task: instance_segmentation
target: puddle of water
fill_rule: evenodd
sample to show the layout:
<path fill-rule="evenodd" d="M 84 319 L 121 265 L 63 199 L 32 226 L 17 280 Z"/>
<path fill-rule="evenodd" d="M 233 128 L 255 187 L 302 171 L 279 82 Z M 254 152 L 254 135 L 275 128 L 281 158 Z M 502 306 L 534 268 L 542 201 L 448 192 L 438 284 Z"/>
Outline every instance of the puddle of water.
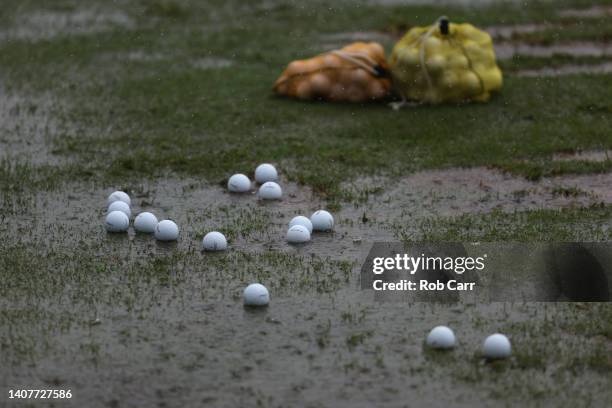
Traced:
<path fill-rule="evenodd" d="M 579 42 L 559 44 L 553 44 L 548 46 L 540 45 L 534 45 L 522 43 L 501 42 L 494 45 L 497 59 L 509 59 L 516 55 L 521 55 L 537 57 L 551 57 L 555 55 L 568 55 L 578 57 L 605 57 L 612 56 L 612 44 L 587 42 Z"/>
<path fill-rule="evenodd" d="M 511 40 L 515 35 L 520 34 L 525 34 L 537 32 L 548 29 L 552 26 L 548 24 L 521 24 L 519 25 L 506 25 L 492 26 L 484 28 L 484 31 L 488 32 L 494 39 Z"/>
<path fill-rule="evenodd" d="M 52 11 L 38 11 L 17 17 L 13 26 L 5 30 L 0 31 L 0 40 L 9 40 L 13 39 L 20 40 L 34 40 L 49 39 L 59 35 L 74 34 L 83 34 L 99 32 L 119 28 L 132 28 L 135 24 L 128 15 L 117 10 L 83 9 L 68 12 Z"/>
<path fill-rule="evenodd" d="M 192 64 L 195 68 L 204 70 L 211 69 L 220 69 L 230 67 L 234 65 L 233 61 L 227 59 L 215 57 L 205 57 L 207 58 L 202 58 L 195 60 Z"/>
<path fill-rule="evenodd" d="M 60 158 L 50 153 L 49 146 L 54 135 L 58 133 L 60 129 L 64 130 L 53 117 L 51 111 L 57 104 L 57 99 L 48 95 L 27 96 L 7 91 L 0 83 L 0 148 L 1 156 L 7 155 L 12 159 L 24 159 L 33 165 L 44 164 L 56 164 L 60 162 Z"/>
<path fill-rule="evenodd" d="M 353 32 L 344 32 L 327 34 L 320 36 L 321 40 L 327 43 L 345 44 L 351 42 L 377 42 L 384 43 L 393 42 L 397 40 L 394 36 L 383 32 L 373 31 L 357 31 Z"/>
<path fill-rule="evenodd" d="M 598 201 L 607 205 L 612 203 L 612 173 L 606 173 L 602 174 L 574 175 L 568 175 L 561 177 L 554 177 L 544 181 L 551 186 L 561 186 L 567 188 L 577 188 L 590 194 Z"/>
<path fill-rule="evenodd" d="M 503 377 L 454 383 L 439 378 L 454 378 L 458 370 L 470 373 L 483 365 L 474 361 L 474 355 L 486 334 L 529 322 L 536 328 L 548 321 L 568 319 L 567 305 L 514 304 L 456 305 L 378 303 L 372 293 L 359 290 L 357 273 L 351 274 L 349 282 L 334 283 L 332 293 L 316 293 L 308 284 L 300 286 L 300 279 L 323 279 L 321 270 L 306 268 L 313 255 L 331 260 L 356 260 L 361 247 L 353 242 L 358 235 L 365 241 L 393 239 L 385 223 L 416 223 L 420 217 L 481 211 L 501 205 L 509 210 L 570 204 L 573 200 L 550 201 L 545 187 L 487 169 L 451 169 L 416 173 L 399 181 L 371 179 L 352 184 L 383 187 L 364 204 L 347 204 L 335 214 L 337 225 L 334 234 L 315 234 L 311 243 L 297 248 L 283 242 L 287 224 L 293 215 L 306 214 L 325 206 L 310 190 L 283 180 L 284 200 L 277 202 L 260 202 L 253 194 L 237 195 L 227 193 L 222 185 L 207 185 L 199 180 L 170 179 L 127 186 L 133 198 L 133 213 L 151 209 L 161 218 L 175 219 L 182 231 L 177 245 L 158 245 L 152 237 L 131 234 L 110 236 L 103 229 L 105 199 L 112 189 L 87 184 L 67 185 L 60 191 L 36 194 L 35 204 L 8 226 L 0 225 L 3 235 L 16 237 L 17 244 L 35 248 L 37 256 L 67 254 L 65 262 L 44 279 L 65 279 L 80 296 L 91 296 L 92 304 L 83 305 L 56 292 L 37 300 L 23 298 L 19 309 L 48 313 L 51 318 L 13 324 L 15 337 L 33 339 L 35 349 L 30 357 L 37 364 L 34 372 L 29 364 L 9 363 L 0 365 L 0 374 L 16 383 L 31 383 L 33 376 L 40 380 L 69 385 L 75 392 L 74 406 L 93 406 L 109 397 L 104 391 L 113 387 L 115 400 L 138 405 L 185 405 L 204 400 L 213 405 L 242 406 L 255 397 L 275 406 L 331 403 L 335 406 L 357 406 L 359 402 L 408 400 L 425 406 L 447 404 L 470 407 L 481 403 L 503 380 L 514 386 L 521 379 L 510 367 Z M 421 345 L 428 331 L 437 324 L 449 324 L 459 335 L 460 348 L 434 364 Z M 259 275 L 272 290 L 271 307 L 261 311 L 246 311 L 238 296 L 245 281 Z M 177 254 L 177 261 L 167 266 L 168 275 L 182 274 L 182 279 L 138 289 L 133 280 L 144 279 L 140 264 Z M 231 230 L 230 251 L 220 254 L 199 254 L 200 241 L 205 232 L 214 229 Z M 584 350 L 591 344 L 556 328 L 546 336 L 547 341 L 563 339 L 555 349 Z M 606 389 L 606 380 L 587 372 L 567 380 L 569 389 L 580 391 L 580 381 L 588 382 L 588 391 Z M 268 254 L 276 252 L 301 257 L 296 267 L 244 258 L 254 254 Z M 85 243 L 103 270 L 72 271 Z M 559 386 L 558 379 L 543 371 L 528 378 L 542 387 Z M 521 351 L 520 341 L 534 341 L 519 330 L 513 331 L 515 350 Z M 517 203 L 514 192 L 532 188 L 524 203 Z M 19 305 L 0 298 L 0 308 L 15 310 Z M 120 266 L 118 274 L 105 275 L 109 262 Z M 584 184 L 584 180 L 559 178 L 549 184 L 567 182 Z M 57 328 L 59 316 L 73 323 L 70 327 Z M 18 354 L 9 346 L 2 357 L 17 358 Z M 610 182 L 609 178 L 590 183 L 595 189 Z M 364 211 L 370 220 L 361 222 Z M 99 317 L 97 325 L 86 323 Z"/>
<path fill-rule="evenodd" d="M 587 206 L 599 201 L 601 197 L 584 196 L 580 197 L 561 197 L 552 193 L 552 187 L 547 181 L 533 182 L 494 170 L 485 168 L 455 169 L 427 171 L 416 173 L 401 180 L 381 195 L 381 199 L 376 201 L 376 206 L 381 213 L 394 217 L 420 219 L 433 216 L 454 216 L 469 213 L 485 213 L 495 209 L 509 212 L 543 208 L 558 208 L 578 205 Z M 587 175 L 594 178 L 600 175 Z M 555 181 L 562 182 L 563 177 Z"/>
<path fill-rule="evenodd" d="M 583 151 L 575 153 L 571 153 L 557 154 L 553 155 L 553 161 L 582 161 L 601 162 L 609 160 L 612 160 L 612 150 L 603 151 L 594 150 L 590 151 Z"/>
<path fill-rule="evenodd" d="M 612 61 L 600 64 L 578 65 L 573 65 L 569 64 L 556 67 L 544 68 L 538 69 L 520 70 L 513 74 L 521 77 L 551 77 L 567 75 L 582 74 L 605 74 L 612 73 Z"/>
<path fill-rule="evenodd" d="M 608 16 L 612 16 L 612 6 L 596 5 L 587 8 L 577 9 L 571 9 L 559 10 L 558 15 L 562 17 L 581 18 L 600 18 Z"/>

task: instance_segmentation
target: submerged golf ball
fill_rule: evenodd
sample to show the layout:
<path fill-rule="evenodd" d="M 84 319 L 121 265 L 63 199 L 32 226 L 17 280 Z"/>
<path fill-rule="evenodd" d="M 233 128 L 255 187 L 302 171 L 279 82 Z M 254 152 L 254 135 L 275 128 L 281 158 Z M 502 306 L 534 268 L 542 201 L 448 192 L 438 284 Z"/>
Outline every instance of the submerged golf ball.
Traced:
<path fill-rule="evenodd" d="M 256 182 L 262 184 L 269 181 L 276 181 L 278 178 L 278 174 L 276 168 L 271 164 L 265 163 L 258 166 L 255 171 L 255 178 Z"/>
<path fill-rule="evenodd" d="M 162 220 L 156 225 L 155 230 L 155 239 L 162 241 L 172 241 L 178 239 L 179 231 L 177 224 L 170 220 Z"/>
<path fill-rule="evenodd" d="M 154 233 L 157 225 L 158 221 L 156 216 L 150 212 L 142 212 L 135 218 L 134 222 L 134 226 L 135 230 L 144 233 Z"/>
<path fill-rule="evenodd" d="M 222 251 L 227 249 L 227 242 L 226 238 L 222 233 L 215 231 L 206 234 L 203 239 L 202 244 L 204 250 L 209 251 Z"/>
<path fill-rule="evenodd" d="M 243 293 L 244 305 L 247 306 L 264 306 L 268 305 L 269 301 L 269 293 L 266 287 L 261 284 L 257 283 L 253 283 L 246 287 Z"/>
<path fill-rule="evenodd" d="M 487 337 L 484 342 L 483 347 L 483 354 L 485 358 L 492 359 L 500 359 L 509 357 L 511 354 L 511 346 L 510 342 L 506 336 L 502 334 L 497 333 Z"/>
<path fill-rule="evenodd" d="M 309 218 L 308 218 L 304 216 L 296 216 L 290 221 L 289 226 L 290 228 L 296 225 L 301 225 L 307 228 L 310 234 L 311 232 L 312 234 L 313 226 L 313 225 Z"/>
<path fill-rule="evenodd" d="M 428 336 L 427 335 L 426 343 L 429 347 L 437 349 L 449 349 L 454 347 L 456 342 L 455 336 L 452 330 L 445 326 L 437 326 L 431 330 Z"/>
<path fill-rule="evenodd" d="M 295 225 L 290 227 L 287 233 L 287 241 L 290 243 L 304 243 L 310 241 L 310 233 L 308 229 L 302 225 Z"/>
<path fill-rule="evenodd" d="M 126 203 L 122 201 L 115 201 L 110 204 L 108 208 L 108 213 L 115 211 L 119 211 L 123 212 L 129 219 L 131 216 L 131 211 L 130 206 Z"/>
<path fill-rule="evenodd" d="M 124 232 L 128 230 L 129 224 L 129 220 L 126 214 L 121 211 L 113 211 L 108 213 L 106 217 L 105 224 L 107 232 Z"/>
<path fill-rule="evenodd" d="M 271 181 L 267 181 L 260 188 L 258 194 L 260 198 L 267 200 L 276 200 L 282 198 L 282 190 L 280 186 L 276 183 Z"/>
<path fill-rule="evenodd" d="M 242 193 L 250 191 L 251 186 L 251 181 L 246 175 L 242 174 L 236 174 L 231 176 L 228 182 L 228 188 L 230 192 Z"/>
<path fill-rule="evenodd" d="M 131 205 L 131 200 L 128 194 L 122 191 L 115 191 L 108 196 L 107 201 L 107 205 L 109 205 L 113 203 L 113 202 L 120 201 L 124 202 L 129 205 Z"/>
<path fill-rule="evenodd" d="M 314 231 L 331 231 L 334 226 L 334 220 L 332 215 L 328 212 L 324 210 L 319 210 L 311 215 L 310 220 L 312 223 Z"/>

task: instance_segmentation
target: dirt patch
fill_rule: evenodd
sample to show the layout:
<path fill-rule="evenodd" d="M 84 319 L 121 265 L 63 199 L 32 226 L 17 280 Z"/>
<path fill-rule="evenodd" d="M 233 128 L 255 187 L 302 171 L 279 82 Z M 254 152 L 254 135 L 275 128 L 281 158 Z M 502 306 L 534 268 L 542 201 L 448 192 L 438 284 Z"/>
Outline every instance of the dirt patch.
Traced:
<path fill-rule="evenodd" d="M 34 40 L 49 39 L 60 35 L 81 34 L 86 34 L 100 32 L 120 28 L 131 28 L 135 25 L 128 15 L 117 10 L 109 10 L 88 8 L 71 11 L 38 11 L 17 17 L 13 25 L 7 29 L 0 32 L 0 40 Z"/>

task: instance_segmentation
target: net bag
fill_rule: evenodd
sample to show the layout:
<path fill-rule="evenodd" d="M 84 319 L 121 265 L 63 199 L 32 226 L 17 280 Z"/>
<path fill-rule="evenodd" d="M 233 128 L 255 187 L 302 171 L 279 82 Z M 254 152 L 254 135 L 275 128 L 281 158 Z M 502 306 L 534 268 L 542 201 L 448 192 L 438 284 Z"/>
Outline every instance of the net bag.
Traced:
<path fill-rule="evenodd" d="M 492 41 L 489 34 L 476 28 L 470 24 L 451 24 L 446 17 L 441 17 L 433 26 L 412 28 L 395 46 L 390 57 L 390 64 L 395 89 L 404 99 L 434 104 L 446 102 L 488 101 L 492 92 L 499 91 L 502 86 L 502 73 L 497 65 Z"/>
<path fill-rule="evenodd" d="M 356 42 L 341 49 L 324 53 L 310 59 L 292 61 L 274 84 L 274 92 L 280 95 L 298 98 L 304 100 L 325 100 L 335 102 L 364 102 L 383 99 L 388 96 L 391 88 L 391 79 L 383 48 L 380 44 L 373 42 L 368 43 Z"/>

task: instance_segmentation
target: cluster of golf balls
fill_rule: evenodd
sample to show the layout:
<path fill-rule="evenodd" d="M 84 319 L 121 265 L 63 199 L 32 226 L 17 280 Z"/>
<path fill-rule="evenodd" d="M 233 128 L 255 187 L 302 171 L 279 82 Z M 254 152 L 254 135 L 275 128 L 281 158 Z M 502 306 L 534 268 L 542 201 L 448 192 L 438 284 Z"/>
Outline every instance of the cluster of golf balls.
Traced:
<path fill-rule="evenodd" d="M 131 200 L 128 194 L 122 191 L 114 191 L 107 199 L 108 208 L 105 225 L 108 232 L 124 232 L 128 231 L 131 214 Z M 164 241 L 174 241 L 178 239 L 179 233 L 178 225 L 174 221 L 166 220 L 158 221 L 157 217 L 151 212 L 140 212 L 134 220 L 134 229 L 138 232 L 142 233 L 153 234 L 157 240 Z M 225 237 L 221 232 L 213 231 L 206 234 L 202 241 L 202 246 L 205 251 L 221 251 L 227 249 L 227 241 Z"/>
<path fill-rule="evenodd" d="M 324 210 L 319 210 L 312 214 L 310 218 L 300 215 L 296 216 L 290 221 L 288 230 L 286 236 L 287 242 L 294 244 L 304 243 L 310 241 L 311 237 L 313 231 L 318 231 L 325 232 L 333 230 L 334 222 L 333 216 L 328 212 Z"/>
<path fill-rule="evenodd" d="M 278 173 L 276 169 L 272 164 L 265 163 L 258 166 L 255 171 L 255 180 L 260 186 L 258 192 L 259 198 L 266 200 L 278 200 L 282 198 L 282 189 L 277 182 L 278 178 Z M 229 178 L 227 186 L 229 191 L 233 193 L 245 193 L 250 192 L 252 187 L 251 180 L 245 174 L 234 174 Z"/>
<path fill-rule="evenodd" d="M 511 344 L 508 338 L 504 334 L 496 333 L 487 337 L 484 342 L 482 348 L 482 356 L 488 359 L 502 359 L 510 357 L 511 353 Z M 426 344 L 433 349 L 447 350 L 456 347 L 456 340 L 454 332 L 449 327 L 443 326 L 437 326 L 431 330 L 426 339 Z"/>
<path fill-rule="evenodd" d="M 319 210 L 312 214 L 310 218 L 301 215 L 293 218 L 289 224 L 286 240 L 290 243 L 304 243 L 310 241 L 312 231 L 333 231 L 334 221 L 333 216 L 325 210 Z M 126 232 L 129 227 L 131 212 L 131 200 L 128 194 L 122 191 L 116 191 L 109 195 L 107 202 L 108 208 L 106 219 L 106 229 L 110 232 Z M 163 220 L 158 222 L 157 217 L 152 212 L 141 212 L 134 220 L 134 229 L 139 232 L 146 233 L 153 233 L 156 239 L 163 241 L 173 241 L 178 239 L 179 231 L 177 224 L 170 220 Z M 259 184 L 258 197 L 264 200 L 278 200 L 282 198 L 282 189 L 278 183 L 278 172 L 272 164 L 265 163 L 258 166 L 255 171 L 255 181 Z M 270 298 L 267 288 L 259 283 L 254 283 L 247 286 L 243 293 L 244 306 L 267 306 Z M 217 231 L 213 231 L 206 234 L 202 241 L 202 248 L 206 251 L 222 251 L 227 249 L 227 239 L 223 234 Z M 228 181 L 228 190 L 233 193 L 246 193 L 251 191 L 252 187 L 251 181 L 245 174 L 233 174 Z"/>
<path fill-rule="evenodd" d="M 108 208 L 105 223 L 107 232 L 127 232 L 129 226 L 131 215 L 131 199 L 128 194 L 122 191 L 115 191 L 108 196 L 107 202 Z M 170 220 L 163 220 L 158 222 L 157 216 L 150 212 L 141 212 L 134 220 L 134 229 L 142 233 L 153 234 L 157 240 L 164 241 L 173 241 L 178 239 L 179 229 L 176 223 Z"/>

